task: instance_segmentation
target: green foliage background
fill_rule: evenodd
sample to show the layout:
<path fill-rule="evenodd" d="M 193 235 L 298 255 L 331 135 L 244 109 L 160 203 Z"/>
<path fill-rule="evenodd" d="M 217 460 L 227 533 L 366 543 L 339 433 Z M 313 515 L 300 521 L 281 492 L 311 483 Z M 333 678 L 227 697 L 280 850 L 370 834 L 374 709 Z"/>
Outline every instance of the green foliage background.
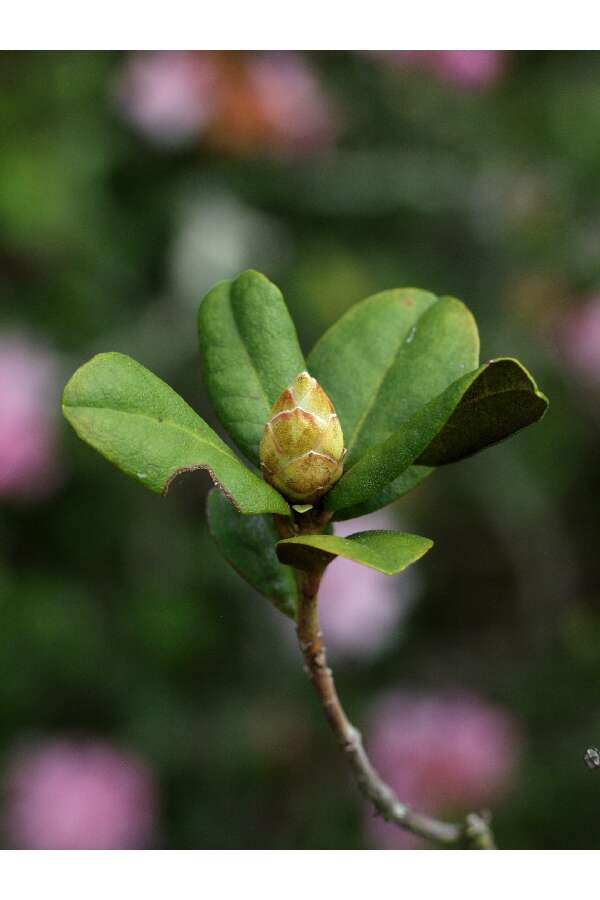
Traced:
<path fill-rule="evenodd" d="M 503 81 L 487 92 L 462 91 L 416 72 L 399 73 L 353 53 L 326 53 L 309 57 L 343 122 L 335 150 L 323 156 L 283 160 L 264 154 L 241 157 L 215 151 L 199 139 L 177 150 L 160 149 L 141 137 L 117 114 L 112 97 L 124 55 L 87 53 L 0 54 L 0 322 L 3 328 L 25 325 L 61 353 L 66 376 L 94 353 L 111 349 L 132 355 L 170 384 L 214 427 L 218 427 L 200 376 L 193 307 L 174 274 L 174 250 L 185 202 L 223 194 L 259 214 L 282 239 L 268 260 L 240 260 L 263 270 L 283 289 L 305 351 L 352 303 L 380 290 L 409 284 L 463 298 L 480 324 L 483 360 L 508 353 L 522 359 L 553 403 L 543 423 L 476 457 L 437 472 L 397 506 L 404 529 L 434 538 L 436 548 L 418 563 L 425 587 L 401 637 L 372 662 L 339 666 L 340 693 L 359 722 L 378 690 L 405 685 L 435 691 L 459 682 L 510 708 L 523 724 L 528 744 L 516 788 L 494 812 L 501 847 L 583 848 L 600 846 L 600 782 L 581 763 L 585 748 L 600 741 L 600 566 L 598 562 L 598 391 L 583 386 L 565 366 L 555 338 L 565 311 L 600 287 L 600 53 L 513 54 Z M 180 481 L 163 500 L 126 479 L 83 445 L 65 424 L 62 434 L 63 485 L 52 497 L 31 506 L 5 502 L 0 510 L 0 760 L 22 737 L 80 733 L 102 736 L 135 749 L 149 760 L 160 780 L 162 804 L 159 846 L 205 848 L 363 848 L 361 801 L 340 771 L 338 757 L 284 630 L 292 626 L 229 570 L 208 537 L 204 509 L 210 480 L 201 473 Z"/>

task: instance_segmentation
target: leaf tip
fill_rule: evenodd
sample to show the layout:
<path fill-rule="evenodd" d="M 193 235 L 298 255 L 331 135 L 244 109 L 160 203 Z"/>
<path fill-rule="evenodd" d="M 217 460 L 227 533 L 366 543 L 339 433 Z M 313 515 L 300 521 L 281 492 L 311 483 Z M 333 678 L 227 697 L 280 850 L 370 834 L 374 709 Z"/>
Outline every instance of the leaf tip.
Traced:
<path fill-rule="evenodd" d="M 267 276 L 257 270 L 252 268 L 248 268 L 239 273 L 233 280 L 237 282 L 242 279 L 257 279 L 271 284 L 271 283 Z"/>

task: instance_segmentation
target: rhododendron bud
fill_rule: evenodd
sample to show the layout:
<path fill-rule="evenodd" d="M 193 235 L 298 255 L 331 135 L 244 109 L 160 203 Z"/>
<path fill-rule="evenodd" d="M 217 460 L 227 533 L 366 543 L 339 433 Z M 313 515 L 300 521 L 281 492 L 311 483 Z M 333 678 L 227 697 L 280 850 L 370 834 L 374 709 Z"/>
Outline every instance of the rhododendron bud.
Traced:
<path fill-rule="evenodd" d="M 305 371 L 299 374 L 273 405 L 271 415 L 263 433 L 260 448 L 261 466 L 265 479 L 289 499 L 297 502 L 312 503 L 333 486 L 342 474 L 345 453 L 341 426 L 332 402 L 316 380 Z"/>

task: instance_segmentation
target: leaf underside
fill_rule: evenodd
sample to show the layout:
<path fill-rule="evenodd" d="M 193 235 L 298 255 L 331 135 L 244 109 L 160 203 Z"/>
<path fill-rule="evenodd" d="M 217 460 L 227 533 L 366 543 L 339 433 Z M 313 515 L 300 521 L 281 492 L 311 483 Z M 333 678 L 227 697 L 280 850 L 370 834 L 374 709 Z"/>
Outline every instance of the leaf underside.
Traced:
<path fill-rule="evenodd" d="M 300 569 L 310 570 L 317 566 L 323 567 L 338 556 L 345 558 L 377 570 L 387 575 L 397 574 L 426 553 L 433 545 L 432 540 L 416 535 L 391 531 L 367 531 L 357 533 L 346 538 L 330 535 L 306 535 L 282 540 L 277 545 L 277 554 L 281 562 Z"/>
<path fill-rule="evenodd" d="M 253 588 L 266 597 L 281 611 L 292 619 L 296 617 L 298 590 L 293 570 L 279 561 L 275 548 L 278 536 L 271 516 L 265 515 L 248 516 L 240 514 L 223 496 L 218 490 L 213 489 L 207 497 L 207 517 L 210 533 L 224 557 L 232 566 Z"/>
<path fill-rule="evenodd" d="M 458 379 L 424 407 L 405 425 L 383 442 L 367 451 L 355 465 L 349 469 L 325 499 L 326 506 L 333 511 L 359 508 L 361 504 L 375 501 L 383 496 L 389 497 L 390 487 L 414 464 L 427 467 L 443 465 L 464 458 L 509 436 L 518 430 L 540 419 L 546 411 L 547 401 L 525 368 L 514 359 L 499 359 L 488 363 Z"/>
<path fill-rule="evenodd" d="M 241 274 L 232 281 L 223 281 L 211 289 L 201 302 L 198 315 L 198 330 L 203 376 L 211 401 L 222 424 L 242 452 L 255 464 L 259 464 L 259 445 L 263 429 L 270 415 L 272 405 L 282 392 L 306 366 L 293 323 L 279 289 L 264 276 L 251 270 Z"/>
<path fill-rule="evenodd" d="M 65 387 L 63 395 L 63 412 L 79 436 L 124 472 L 151 490 L 164 495 L 177 474 L 202 468 L 207 469 L 215 483 L 241 512 L 248 514 L 269 512 L 290 515 L 289 506 L 277 491 L 245 467 L 223 441 L 191 408 L 181 397 L 159 378 L 133 359 L 120 353 L 104 353 L 96 356 L 77 370 Z"/>

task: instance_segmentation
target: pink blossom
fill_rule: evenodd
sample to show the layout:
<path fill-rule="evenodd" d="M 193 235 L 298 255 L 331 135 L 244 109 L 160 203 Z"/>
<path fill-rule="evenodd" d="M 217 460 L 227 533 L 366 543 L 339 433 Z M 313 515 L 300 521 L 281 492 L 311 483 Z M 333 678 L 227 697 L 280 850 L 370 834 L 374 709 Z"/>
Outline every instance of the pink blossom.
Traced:
<path fill-rule="evenodd" d="M 472 808 L 479 809 L 497 799 L 508 789 L 518 761 L 521 741 L 518 728 L 510 713 L 470 693 L 458 692 L 436 695 L 421 695 L 398 691 L 383 697 L 373 708 L 368 735 L 367 748 L 376 767 L 395 790 L 401 800 L 426 813 L 435 814 L 462 812 Z M 405 849 L 422 845 L 417 839 L 381 819 L 370 816 L 366 830 L 372 843 L 385 849 Z"/>
<path fill-rule="evenodd" d="M 267 125 L 272 130 L 272 146 L 281 151 L 297 152 L 318 150 L 330 144 L 333 137 L 334 116 L 329 102 L 321 90 L 314 73 L 300 54 L 287 52 L 271 53 L 266 52 L 257 54 L 249 60 L 248 67 L 249 76 L 256 93 L 257 101 Z"/>
<path fill-rule="evenodd" d="M 56 486 L 57 476 L 56 443 L 57 439 L 57 412 L 59 405 L 57 360 L 48 349 L 17 333 L 0 333 L 0 477 L 0 498 L 25 499 L 46 495 Z"/>
<path fill-rule="evenodd" d="M 116 94 L 117 103 L 123 114 L 141 133 L 161 145 L 174 146 L 181 144 L 200 133 L 210 118 L 214 101 L 214 72 L 209 59 L 201 54 L 176 51 L 144 51 L 132 55 L 128 60 L 120 76 Z"/>
<path fill-rule="evenodd" d="M 123 115 L 145 136 L 163 146 L 175 146 L 197 136 L 219 150 L 235 155 L 248 155 L 265 152 L 278 155 L 316 152 L 330 145 L 334 130 L 334 118 L 331 106 L 310 66 L 301 54 L 290 52 L 162 52 L 139 52 L 129 58 L 120 76 L 116 94 L 118 105 Z"/>
<path fill-rule="evenodd" d="M 146 765 L 134 756 L 123 753 L 106 744 L 95 742 L 54 741 L 43 743 L 15 755 L 6 775 L 6 798 L 5 828 L 11 845 L 18 849 L 136 849 L 146 847 L 155 827 L 155 787 Z"/>
<path fill-rule="evenodd" d="M 578 306 L 568 314 L 564 322 L 559 337 L 559 341 L 565 360 L 574 372 L 586 380 L 597 385 L 600 384 L 600 295 L 592 298 L 584 304 Z"/>
<path fill-rule="evenodd" d="M 505 65 L 505 55 L 504 51 L 488 50 L 458 50 L 454 51 L 433 51 L 432 69 L 443 79 L 463 87 L 483 89 L 490 87 L 499 81 L 504 73 Z"/>
<path fill-rule="evenodd" d="M 414 597 L 415 588 L 414 577 L 409 571 L 393 577 L 383 575 L 375 570 L 357 564 L 349 560 L 338 558 L 327 569 L 320 592 L 319 607 L 322 628 L 332 659 L 347 657 L 369 659 L 380 653 L 391 640 L 396 636 Z M 395 522 L 388 512 L 380 512 L 374 515 L 336 524 L 336 534 L 343 536 L 365 530 L 394 528 Z"/>
<path fill-rule="evenodd" d="M 398 66 L 410 67 L 430 72 L 440 80 L 461 87 L 471 89 L 487 89 L 497 83 L 503 76 L 506 64 L 506 51 L 488 50 L 450 50 L 428 51 L 404 51 L 376 51 L 379 56 Z"/>

